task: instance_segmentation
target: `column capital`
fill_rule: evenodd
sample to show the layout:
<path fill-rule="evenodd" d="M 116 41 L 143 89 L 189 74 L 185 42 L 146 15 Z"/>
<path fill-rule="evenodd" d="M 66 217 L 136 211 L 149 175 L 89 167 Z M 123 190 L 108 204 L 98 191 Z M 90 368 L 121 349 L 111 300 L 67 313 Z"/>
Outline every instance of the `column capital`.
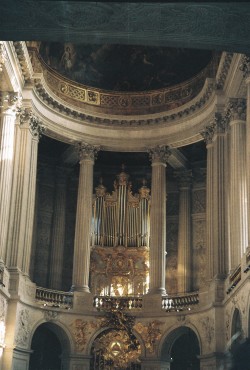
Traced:
<path fill-rule="evenodd" d="M 158 163 L 165 164 L 165 166 L 168 159 L 171 154 L 169 147 L 165 146 L 160 146 L 160 145 L 153 148 L 150 148 L 148 151 L 150 159 L 152 163 L 153 164 Z"/>
<path fill-rule="evenodd" d="M 238 98 L 231 98 L 228 103 L 226 113 L 226 117 L 227 117 L 229 121 L 238 120 L 246 120 L 246 99 Z"/>
<path fill-rule="evenodd" d="M 12 92 L 1 92 L 0 90 L 0 110 L 4 111 L 3 112 L 11 114 L 18 113 L 20 112 L 22 99 L 20 95 L 18 93 Z"/>
<path fill-rule="evenodd" d="M 214 134 L 224 134 L 226 131 L 228 127 L 228 121 L 226 117 L 220 113 L 218 112 L 216 112 L 214 116 Z"/>
<path fill-rule="evenodd" d="M 1 41 L 0 44 L 0 73 L 3 72 L 3 67 L 5 64 L 7 60 L 7 52 L 5 47 L 3 43 L 3 41 Z"/>
<path fill-rule="evenodd" d="M 33 113 L 31 108 L 26 108 L 28 107 L 21 109 L 20 114 L 20 122 L 21 126 L 26 124 L 27 126 L 28 124 L 31 133 L 33 137 L 39 140 L 44 132 L 45 132 L 45 128 L 39 120 Z"/>
<path fill-rule="evenodd" d="M 179 170 L 175 171 L 174 176 L 177 179 L 178 183 L 180 189 L 189 189 L 192 183 L 193 173 L 192 175 L 192 170 L 180 169 L 182 170 Z"/>
<path fill-rule="evenodd" d="M 215 127 L 214 124 L 209 124 L 211 125 L 206 126 L 204 130 L 200 133 L 204 140 L 206 144 L 207 145 L 212 144 L 212 142 L 214 135 L 215 131 Z"/>
<path fill-rule="evenodd" d="M 100 149 L 100 147 L 99 146 L 95 146 L 82 142 L 81 142 L 77 144 L 77 146 L 80 162 L 87 160 L 88 161 L 92 161 L 94 162 L 97 157 L 97 154 Z"/>
<path fill-rule="evenodd" d="M 243 55 L 241 60 L 241 64 L 240 64 L 239 68 L 243 73 L 243 75 L 245 78 L 250 77 L 250 57 L 247 55 Z"/>

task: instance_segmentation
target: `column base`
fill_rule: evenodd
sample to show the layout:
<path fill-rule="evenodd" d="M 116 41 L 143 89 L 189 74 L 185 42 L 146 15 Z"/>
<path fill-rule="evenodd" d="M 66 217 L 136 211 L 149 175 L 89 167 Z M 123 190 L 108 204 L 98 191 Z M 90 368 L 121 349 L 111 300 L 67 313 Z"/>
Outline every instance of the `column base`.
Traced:
<path fill-rule="evenodd" d="M 88 286 L 82 286 L 72 285 L 70 291 L 73 292 L 77 292 L 90 293 L 90 290 Z"/>
<path fill-rule="evenodd" d="M 150 288 L 147 294 L 148 295 L 156 295 L 158 294 L 162 296 L 166 296 L 167 295 L 166 290 L 165 288 L 152 288 L 151 290 Z"/>
<path fill-rule="evenodd" d="M 161 313 L 162 311 L 162 295 L 158 293 L 159 294 L 155 294 L 151 293 L 143 296 L 143 306 L 144 312 L 150 313 L 154 312 Z"/>

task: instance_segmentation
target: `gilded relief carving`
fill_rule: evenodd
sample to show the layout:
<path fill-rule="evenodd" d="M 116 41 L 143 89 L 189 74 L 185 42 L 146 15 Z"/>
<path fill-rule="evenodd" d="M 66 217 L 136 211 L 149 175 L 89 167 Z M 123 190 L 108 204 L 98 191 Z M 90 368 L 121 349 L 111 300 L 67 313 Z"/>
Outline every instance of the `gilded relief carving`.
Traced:
<path fill-rule="evenodd" d="M 99 327 L 99 321 L 85 321 L 81 319 L 76 319 L 70 325 L 72 329 L 76 348 L 77 351 L 82 352 L 84 351 L 86 343 L 87 343 L 89 336 L 93 331 Z"/>
<path fill-rule="evenodd" d="M 146 325 L 140 322 L 139 322 L 135 324 L 134 328 L 142 337 L 145 343 L 146 348 L 148 349 L 150 353 L 154 353 L 156 349 L 156 346 L 159 341 L 160 340 L 162 335 L 162 331 L 160 329 L 160 325 L 161 327 L 164 323 L 159 321 L 155 320 L 153 321 L 146 324 Z"/>

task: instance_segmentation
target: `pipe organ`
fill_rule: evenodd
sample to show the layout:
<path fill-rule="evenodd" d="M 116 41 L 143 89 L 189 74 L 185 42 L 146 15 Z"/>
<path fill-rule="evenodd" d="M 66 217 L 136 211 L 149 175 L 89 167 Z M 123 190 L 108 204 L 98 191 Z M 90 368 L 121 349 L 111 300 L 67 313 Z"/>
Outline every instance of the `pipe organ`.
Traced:
<path fill-rule="evenodd" d="M 93 207 L 92 228 L 91 243 L 92 247 L 91 254 L 91 271 L 90 275 L 91 291 L 97 295 L 138 295 L 147 293 L 148 283 L 148 258 L 149 238 L 150 190 L 146 185 L 145 180 L 137 195 L 132 193 L 132 185 L 129 181 L 129 176 L 123 169 L 114 182 L 114 189 L 112 193 L 108 193 L 101 180 L 99 185 L 95 189 L 95 193 L 93 199 Z"/>

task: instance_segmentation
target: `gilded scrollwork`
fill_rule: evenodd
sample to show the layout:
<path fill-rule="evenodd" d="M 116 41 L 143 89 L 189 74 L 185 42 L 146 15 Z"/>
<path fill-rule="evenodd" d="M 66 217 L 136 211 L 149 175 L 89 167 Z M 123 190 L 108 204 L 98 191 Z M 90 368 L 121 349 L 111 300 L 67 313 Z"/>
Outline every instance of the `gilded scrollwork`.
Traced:
<path fill-rule="evenodd" d="M 156 347 L 160 340 L 162 336 L 162 332 L 160 328 L 163 324 L 163 322 L 156 320 L 149 322 L 146 324 L 139 322 L 134 326 L 134 329 L 140 334 L 144 341 L 146 347 L 150 353 L 155 353 Z"/>
<path fill-rule="evenodd" d="M 72 329 L 73 336 L 76 348 L 77 351 L 82 352 L 84 351 L 85 347 L 86 344 L 90 335 L 93 331 L 99 327 L 100 323 L 99 321 L 85 321 L 81 319 L 75 319 L 71 324 L 70 326 Z"/>

